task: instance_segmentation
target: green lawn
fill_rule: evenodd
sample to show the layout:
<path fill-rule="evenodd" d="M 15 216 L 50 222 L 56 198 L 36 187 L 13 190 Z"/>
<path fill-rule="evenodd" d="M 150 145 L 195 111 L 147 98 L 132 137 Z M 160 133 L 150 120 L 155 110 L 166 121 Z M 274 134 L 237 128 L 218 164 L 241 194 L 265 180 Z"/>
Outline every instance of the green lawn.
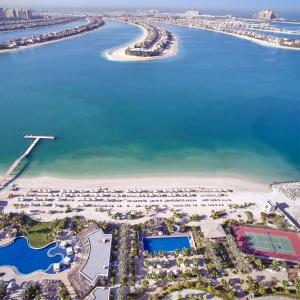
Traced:
<path fill-rule="evenodd" d="M 53 222 L 42 222 L 44 223 L 39 223 L 35 225 L 30 226 L 28 230 L 28 234 L 27 237 L 29 240 L 31 246 L 34 247 L 42 247 L 48 244 L 50 241 L 47 240 L 47 236 L 52 230 L 52 226 Z"/>

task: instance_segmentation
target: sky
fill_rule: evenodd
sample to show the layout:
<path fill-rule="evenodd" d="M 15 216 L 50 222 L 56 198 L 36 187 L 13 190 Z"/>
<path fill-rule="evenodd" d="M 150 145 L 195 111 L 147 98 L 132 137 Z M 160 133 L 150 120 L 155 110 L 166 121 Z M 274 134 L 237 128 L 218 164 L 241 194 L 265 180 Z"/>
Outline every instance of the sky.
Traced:
<path fill-rule="evenodd" d="M 210 10 L 231 11 L 254 11 L 266 8 L 270 8 L 279 13 L 282 12 L 298 12 L 300 15 L 300 0 L 1 0 L 0 2 L 2 7 L 21 7 L 44 8 L 54 8 L 58 7 L 71 8 L 114 8 L 146 8 L 169 9 L 197 9 L 201 11 Z"/>

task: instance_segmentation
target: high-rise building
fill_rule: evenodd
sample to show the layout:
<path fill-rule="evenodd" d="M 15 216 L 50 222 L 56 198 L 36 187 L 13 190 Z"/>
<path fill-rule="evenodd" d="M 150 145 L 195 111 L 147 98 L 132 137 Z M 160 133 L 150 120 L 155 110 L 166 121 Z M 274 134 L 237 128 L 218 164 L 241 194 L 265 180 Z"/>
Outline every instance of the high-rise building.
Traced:
<path fill-rule="evenodd" d="M 7 19 L 15 19 L 17 18 L 17 14 L 16 10 L 12 9 L 5 9 L 4 12 L 4 18 Z"/>
<path fill-rule="evenodd" d="M 4 13 L 4 9 L 2 8 L 0 8 L 0 19 L 4 19 L 5 17 Z"/>
<path fill-rule="evenodd" d="M 200 15 L 199 11 L 195 10 L 189 10 L 187 11 L 183 14 L 187 17 L 192 17 L 190 18 L 195 17 L 196 17 Z"/>
<path fill-rule="evenodd" d="M 28 15 L 28 11 L 25 9 L 18 9 L 16 10 L 17 18 L 24 20 L 25 20 L 29 19 Z"/>
<path fill-rule="evenodd" d="M 279 18 L 278 17 L 272 10 L 268 9 L 266 10 L 264 10 L 257 12 L 259 13 L 254 14 L 253 18 L 255 19 L 268 20 Z"/>
<path fill-rule="evenodd" d="M 31 10 L 25 9 L 6 9 L 0 8 L 0 19 L 17 19 L 26 20 L 31 19 L 33 14 Z"/>

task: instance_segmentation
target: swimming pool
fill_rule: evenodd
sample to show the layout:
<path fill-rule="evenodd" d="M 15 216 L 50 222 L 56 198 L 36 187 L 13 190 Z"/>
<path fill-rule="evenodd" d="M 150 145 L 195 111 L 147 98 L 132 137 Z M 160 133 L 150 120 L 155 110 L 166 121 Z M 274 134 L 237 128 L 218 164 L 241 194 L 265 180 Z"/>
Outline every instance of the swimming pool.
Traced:
<path fill-rule="evenodd" d="M 166 237 L 148 238 L 144 238 L 143 240 L 144 250 L 148 251 L 150 253 L 162 251 L 167 252 L 173 252 L 177 249 L 181 251 L 184 248 L 190 249 L 190 245 L 189 238 L 186 236 L 183 236 L 179 237 Z"/>
<path fill-rule="evenodd" d="M 13 268 L 18 274 L 23 275 L 28 275 L 37 271 L 42 271 L 46 272 L 51 267 L 53 263 L 57 263 L 61 261 L 64 257 L 62 249 L 58 247 L 58 242 L 54 242 L 50 244 L 43 248 L 31 248 L 26 237 L 18 237 L 11 243 L 5 246 L 0 246 L 0 266 L 8 266 Z"/>

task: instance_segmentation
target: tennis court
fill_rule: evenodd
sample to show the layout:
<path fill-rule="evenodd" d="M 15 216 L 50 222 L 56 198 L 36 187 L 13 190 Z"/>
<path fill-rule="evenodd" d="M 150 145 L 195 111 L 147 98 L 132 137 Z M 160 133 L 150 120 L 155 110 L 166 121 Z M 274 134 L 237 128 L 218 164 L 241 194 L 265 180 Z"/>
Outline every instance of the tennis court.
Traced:
<path fill-rule="evenodd" d="M 261 250 L 270 251 L 280 253 L 294 254 L 295 252 L 288 238 L 284 237 L 267 234 L 253 233 L 247 232 L 246 235 L 248 246 L 250 249 Z"/>
<path fill-rule="evenodd" d="M 296 262 L 300 262 L 300 237 L 299 233 L 295 232 L 285 231 L 280 231 L 271 229 L 254 227 L 242 226 L 235 226 L 232 228 L 238 246 L 246 253 L 255 255 L 260 257 L 275 258 Z"/>

